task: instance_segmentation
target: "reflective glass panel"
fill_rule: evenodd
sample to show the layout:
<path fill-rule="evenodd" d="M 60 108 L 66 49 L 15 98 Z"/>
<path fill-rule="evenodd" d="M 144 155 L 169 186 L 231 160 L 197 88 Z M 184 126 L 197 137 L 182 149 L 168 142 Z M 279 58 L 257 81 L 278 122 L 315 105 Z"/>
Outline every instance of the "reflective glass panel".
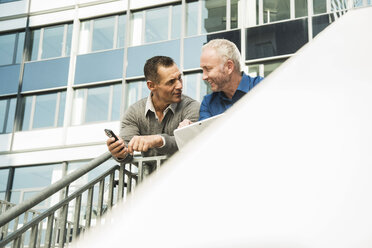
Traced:
<path fill-rule="evenodd" d="M 16 34 L 8 34 L 6 35 L 0 35 L 0 65 L 4 65 L 11 64 L 13 63 L 14 51 L 16 38 Z"/>
<path fill-rule="evenodd" d="M 226 0 L 203 0 L 202 3 L 202 33 L 206 33 L 218 31 L 227 29 L 226 28 Z"/>
<path fill-rule="evenodd" d="M 0 172 L 0 191 L 5 191 L 7 186 L 8 177 L 9 171 L 9 169 L 1 169 Z"/>
<path fill-rule="evenodd" d="M 72 24 L 68 24 L 67 27 L 66 41 L 65 48 L 65 52 L 64 56 L 70 56 L 71 49 L 72 33 L 73 29 L 72 31 Z"/>
<path fill-rule="evenodd" d="M 0 133 L 3 133 L 4 128 L 5 124 L 7 108 L 8 100 L 6 99 L 2 100 L 0 100 Z"/>
<path fill-rule="evenodd" d="M 52 127 L 54 126 L 57 98 L 57 94 L 47 94 L 43 95 L 37 95 L 36 98 L 34 114 L 33 119 L 33 123 L 32 128 L 37 128 Z"/>
<path fill-rule="evenodd" d="M 127 108 L 134 103 L 140 99 L 143 81 L 136 81 L 134 82 L 130 82 L 128 85 L 127 89 L 126 106 Z"/>
<path fill-rule="evenodd" d="M 88 53 L 90 49 L 89 45 L 90 39 L 90 25 L 91 21 L 85 21 L 81 23 L 79 38 L 79 54 L 81 54 Z"/>
<path fill-rule="evenodd" d="M 15 117 L 16 102 L 16 98 L 12 98 L 11 100 L 10 98 L 10 103 L 9 108 L 8 117 L 6 125 L 6 129 L 5 132 L 7 133 L 11 133 L 13 130 L 14 121 Z"/>
<path fill-rule="evenodd" d="M 186 36 L 190 36 L 198 34 L 198 2 L 190 2 L 186 4 Z"/>
<path fill-rule="evenodd" d="M 31 56 L 31 60 L 37 60 L 38 58 L 39 49 L 40 33 L 40 29 L 36 29 L 38 30 L 33 30 L 31 34 L 31 41 L 32 45 Z"/>
<path fill-rule="evenodd" d="M 66 99 L 66 92 L 64 91 L 65 92 L 61 92 L 60 95 L 59 105 L 58 118 L 57 126 L 63 126 L 64 118 L 65 105 Z"/>
<path fill-rule="evenodd" d="M 84 89 L 76 89 L 74 93 L 74 97 L 72 113 L 72 125 L 78 125 L 83 123 L 84 106 L 86 91 L 88 90 Z"/>
<path fill-rule="evenodd" d="M 327 11 L 327 6 L 326 8 L 327 2 L 326 0 L 313 0 L 313 6 L 314 14 L 319 14 L 328 12 Z"/>
<path fill-rule="evenodd" d="M 111 118 L 112 122 L 114 120 L 119 120 L 120 118 L 120 111 L 121 101 L 122 89 L 122 85 L 120 84 L 117 84 L 113 85 L 113 94 L 112 105 Z"/>
<path fill-rule="evenodd" d="M 125 41 L 125 35 L 126 19 L 126 15 L 119 15 L 118 20 L 118 30 L 117 43 L 117 47 L 120 48 L 124 47 Z"/>
<path fill-rule="evenodd" d="M 87 101 L 85 117 L 85 122 L 107 121 L 108 120 L 108 116 L 109 96 L 110 90 L 109 86 L 104 86 L 106 87 L 89 88 L 88 90 L 87 97 Z"/>
<path fill-rule="evenodd" d="M 138 45 L 142 44 L 142 36 L 143 18 L 143 13 L 142 11 L 140 12 L 136 12 L 132 14 L 131 19 L 131 45 Z"/>
<path fill-rule="evenodd" d="M 25 32 L 21 32 L 20 34 L 19 32 L 18 41 L 17 50 L 16 59 L 16 63 L 21 63 L 22 61 L 23 53 L 25 34 Z"/>
<path fill-rule="evenodd" d="M 277 61 L 269 62 L 264 63 L 264 77 L 266 77 L 270 74 L 282 64 L 285 60 L 281 60 Z"/>
<path fill-rule="evenodd" d="M 197 94 L 198 78 L 199 75 L 197 74 L 189 74 L 184 76 L 184 88 L 183 93 L 192 98 L 198 100 Z"/>
<path fill-rule="evenodd" d="M 111 49 L 113 48 L 114 33 L 115 23 L 115 18 L 113 15 L 112 17 L 108 17 L 94 20 L 93 23 L 93 34 L 92 47 L 92 51 Z"/>
<path fill-rule="evenodd" d="M 290 0 L 263 0 L 263 9 L 264 23 L 267 23 L 282 20 L 289 19 L 290 17 Z"/>
<path fill-rule="evenodd" d="M 307 18 L 299 19 L 292 21 L 278 23 L 269 25 L 265 25 L 256 27 L 248 28 L 247 33 L 246 46 L 247 44 L 246 55 L 246 59 L 252 59 L 268 57 L 280 55 L 291 54 L 297 51 L 301 47 L 308 42 L 308 37 Z"/>
<path fill-rule="evenodd" d="M 231 18 L 230 23 L 231 29 L 237 28 L 238 26 L 238 4 L 239 0 L 231 0 Z"/>
<path fill-rule="evenodd" d="M 314 37 L 320 33 L 322 31 L 330 24 L 334 21 L 334 15 L 329 14 L 325 14 L 325 15 L 316 16 L 312 17 L 313 29 L 313 37 Z"/>
<path fill-rule="evenodd" d="M 206 82 L 203 80 L 202 79 L 202 73 L 200 73 L 201 84 L 200 85 L 200 95 L 199 99 L 200 99 L 199 101 L 201 102 L 204 96 L 208 94 L 212 93 L 212 91 L 210 87 L 210 84 Z"/>
<path fill-rule="evenodd" d="M 44 28 L 43 40 L 42 45 L 42 59 L 49 58 L 58 57 L 62 56 L 63 39 L 64 29 L 64 25 L 60 26 Z"/>
<path fill-rule="evenodd" d="M 182 27 L 181 26 L 182 10 L 181 5 L 173 5 L 172 8 L 172 19 L 171 38 L 173 39 L 180 38 L 181 32 Z"/>
<path fill-rule="evenodd" d="M 254 77 L 261 76 L 259 72 L 260 65 L 256 64 L 254 65 L 249 65 L 248 68 L 248 74 L 249 76 Z"/>
<path fill-rule="evenodd" d="M 145 28 L 145 43 L 158 41 L 167 40 L 168 36 L 168 25 L 169 7 L 165 6 L 167 7 L 158 8 L 154 9 L 146 10 L 146 16 L 145 21 L 146 19 Z"/>
<path fill-rule="evenodd" d="M 28 97 L 24 97 L 23 102 L 23 113 L 22 126 L 21 130 L 29 130 L 30 128 L 30 121 L 32 105 L 33 96 L 26 96 Z"/>
<path fill-rule="evenodd" d="M 299 17 L 307 16 L 307 0 L 295 0 L 295 16 L 296 18 Z"/>
<path fill-rule="evenodd" d="M 14 174 L 13 185 L 13 189 L 39 188 L 49 186 L 53 182 L 61 178 L 61 173 L 58 173 L 62 168 L 61 164 L 51 164 L 53 165 L 34 166 L 15 168 Z"/>

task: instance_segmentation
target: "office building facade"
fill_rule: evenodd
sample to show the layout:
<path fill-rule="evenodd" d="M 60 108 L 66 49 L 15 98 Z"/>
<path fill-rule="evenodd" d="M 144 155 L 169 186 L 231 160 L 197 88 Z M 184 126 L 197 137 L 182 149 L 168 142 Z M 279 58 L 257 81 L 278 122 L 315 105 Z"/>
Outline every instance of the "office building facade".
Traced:
<path fill-rule="evenodd" d="M 253 76 L 260 75 L 266 77 L 338 17 L 333 11 L 341 12 L 350 7 L 363 7 L 371 5 L 371 0 L 347 1 L 315 0 L 219 0 L 174 1 L 160 0 L 155 1 L 93 0 L 0 0 L 0 200 L 6 200 L 17 204 L 92 159 L 106 151 L 104 128 L 109 128 L 118 133 L 120 117 L 131 104 L 149 94 L 143 75 L 143 66 L 146 60 L 155 55 L 167 55 L 175 60 L 184 76 L 184 93 L 199 101 L 210 91 L 203 79 L 199 63 L 200 49 L 203 44 L 214 38 L 224 38 L 233 41 L 241 51 L 243 70 Z M 113 161 L 109 161 L 82 179 L 82 184 L 111 165 Z M 47 207 L 50 203 L 45 203 L 40 209 Z"/>

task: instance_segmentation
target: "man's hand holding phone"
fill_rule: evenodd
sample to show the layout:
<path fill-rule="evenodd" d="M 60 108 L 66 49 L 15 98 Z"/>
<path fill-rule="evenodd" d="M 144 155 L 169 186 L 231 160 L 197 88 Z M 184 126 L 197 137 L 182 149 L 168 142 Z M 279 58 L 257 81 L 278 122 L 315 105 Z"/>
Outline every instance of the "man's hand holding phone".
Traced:
<path fill-rule="evenodd" d="M 128 154 L 128 149 L 125 145 L 124 141 L 120 138 L 117 137 L 111 130 L 107 129 L 105 129 L 105 132 L 106 134 L 109 138 L 106 143 L 107 143 L 108 149 L 113 156 L 117 158 L 121 159 L 125 158 Z"/>

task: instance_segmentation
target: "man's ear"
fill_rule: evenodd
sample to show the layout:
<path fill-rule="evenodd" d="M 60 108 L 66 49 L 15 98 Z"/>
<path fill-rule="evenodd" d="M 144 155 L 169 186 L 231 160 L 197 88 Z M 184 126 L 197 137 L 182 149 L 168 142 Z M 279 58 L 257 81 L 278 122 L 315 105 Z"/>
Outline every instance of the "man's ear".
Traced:
<path fill-rule="evenodd" d="M 230 74 L 234 71 L 235 67 L 235 65 L 233 61 L 229 59 L 226 61 L 226 65 L 228 74 Z"/>
<path fill-rule="evenodd" d="M 151 92 L 155 89 L 156 83 L 155 83 L 150 80 L 147 81 L 147 86 L 148 88 Z"/>

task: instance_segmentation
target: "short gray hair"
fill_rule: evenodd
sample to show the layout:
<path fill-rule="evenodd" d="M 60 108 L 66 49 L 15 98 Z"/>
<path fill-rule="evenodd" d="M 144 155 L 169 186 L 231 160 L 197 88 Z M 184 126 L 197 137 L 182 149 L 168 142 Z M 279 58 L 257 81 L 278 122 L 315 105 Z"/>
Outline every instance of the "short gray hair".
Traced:
<path fill-rule="evenodd" d="M 231 60 L 233 61 L 235 66 L 235 70 L 239 71 L 240 73 L 241 69 L 240 60 L 241 59 L 239 50 L 238 49 L 236 45 L 232 42 L 228 40 L 224 39 L 213 39 L 206 44 L 202 46 L 202 51 L 207 48 L 211 48 L 215 50 L 219 56 L 221 56 L 224 64 L 227 60 Z"/>

